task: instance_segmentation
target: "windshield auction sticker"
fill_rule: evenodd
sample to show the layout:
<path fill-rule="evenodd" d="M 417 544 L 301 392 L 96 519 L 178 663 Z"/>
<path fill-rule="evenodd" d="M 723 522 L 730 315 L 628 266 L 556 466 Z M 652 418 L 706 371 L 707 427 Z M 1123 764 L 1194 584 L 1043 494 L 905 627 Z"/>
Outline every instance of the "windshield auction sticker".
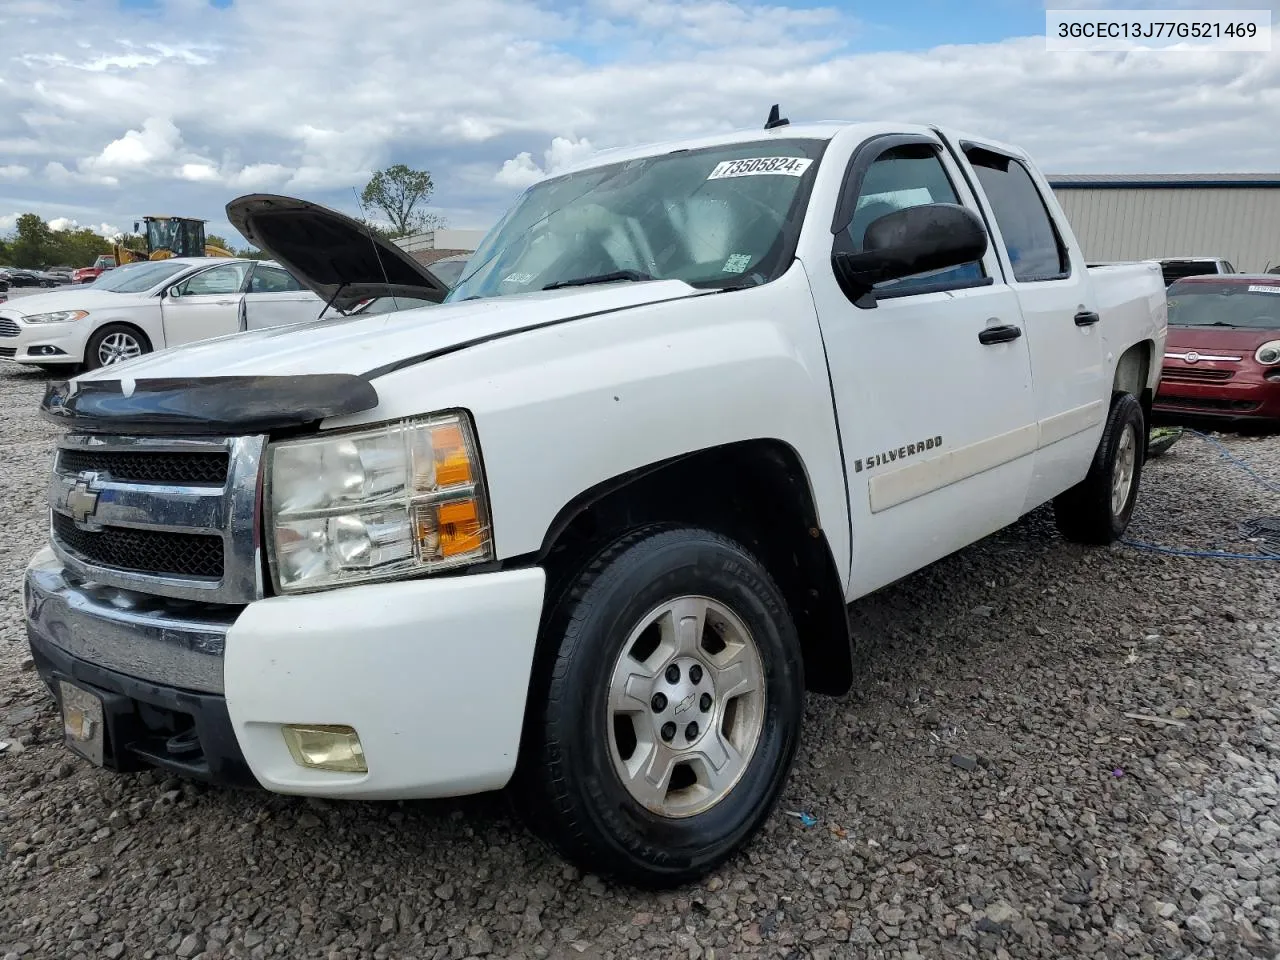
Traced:
<path fill-rule="evenodd" d="M 786 175 L 800 178 L 812 163 L 810 158 L 790 157 L 760 157 L 725 161 L 716 165 L 706 179 L 712 180 L 746 176 L 767 175 Z"/>
<path fill-rule="evenodd" d="M 1247 289 L 1251 293 L 1257 293 L 1280 294 L 1280 285 L 1249 285 Z"/>

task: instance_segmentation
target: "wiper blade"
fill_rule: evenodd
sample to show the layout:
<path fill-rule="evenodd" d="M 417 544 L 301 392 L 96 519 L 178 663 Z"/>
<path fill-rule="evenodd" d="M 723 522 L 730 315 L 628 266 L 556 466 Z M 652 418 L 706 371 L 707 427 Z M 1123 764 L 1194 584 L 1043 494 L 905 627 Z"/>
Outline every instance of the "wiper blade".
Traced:
<path fill-rule="evenodd" d="M 543 290 L 553 290 L 571 287 L 623 281 L 642 282 L 655 280 L 656 278 L 641 271 L 627 269 L 580 278 L 553 282 L 542 287 Z"/>

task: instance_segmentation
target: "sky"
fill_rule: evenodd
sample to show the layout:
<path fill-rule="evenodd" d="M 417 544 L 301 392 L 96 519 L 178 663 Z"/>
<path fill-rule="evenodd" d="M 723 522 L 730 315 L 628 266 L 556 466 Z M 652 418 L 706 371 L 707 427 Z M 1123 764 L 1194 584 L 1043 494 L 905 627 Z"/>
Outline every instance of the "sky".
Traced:
<path fill-rule="evenodd" d="M 149 213 L 208 218 L 210 232 L 241 241 L 226 221 L 224 204 L 245 192 L 285 192 L 358 214 L 356 194 L 375 170 L 397 162 L 431 170 L 436 186 L 431 208 L 455 228 L 488 228 L 528 183 L 604 148 L 761 125 L 774 101 L 792 121 L 849 119 L 940 123 L 1021 145 L 1049 172 L 1276 172 L 1280 165 L 1280 45 L 1274 53 L 1052 53 L 1045 50 L 1044 4 L 1019 0 L 892 0 L 236 0 L 0 0 L 0 235 L 28 210 L 62 226 L 87 226 L 109 235 Z M 1058 0 L 1051 7 L 1270 7 L 1280 27 L 1276 5 L 1242 2 Z"/>

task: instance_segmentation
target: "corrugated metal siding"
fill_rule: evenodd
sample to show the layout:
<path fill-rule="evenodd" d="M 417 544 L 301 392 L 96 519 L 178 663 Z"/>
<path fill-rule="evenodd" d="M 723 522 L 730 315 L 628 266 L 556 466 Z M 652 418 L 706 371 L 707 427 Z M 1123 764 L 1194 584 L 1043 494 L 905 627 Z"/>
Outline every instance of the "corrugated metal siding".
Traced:
<path fill-rule="evenodd" d="M 1280 263 L 1280 189 L 1268 188 L 1094 189 L 1077 187 L 1054 190 L 1089 261 L 1106 261 L 1198 256 L 1224 257 L 1242 272 L 1257 272 Z"/>

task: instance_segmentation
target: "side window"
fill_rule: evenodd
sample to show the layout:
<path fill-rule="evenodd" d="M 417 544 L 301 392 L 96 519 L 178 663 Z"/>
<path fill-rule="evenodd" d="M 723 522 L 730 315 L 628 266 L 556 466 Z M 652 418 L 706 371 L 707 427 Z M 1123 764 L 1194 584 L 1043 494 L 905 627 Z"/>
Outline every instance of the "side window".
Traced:
<path fill-rule="evenodd" d="M 179 285 L 179 291 L 182 296 L 213 295 L 226 295 L 237 294 L 242 290 L 249 265 L 245 263 L 234 263 L 215 267 L 204 271 L 190 278 Z"/>
<path fill-rule="evenodd" d="M 987 197 L 1001 233 L 1016 281 L 1024 282 L 1064 279 L 1070 275 L 1069 255 L 1039 191 L 1027 168 L 1017 160 L 977 148 L 970 148 L 966 154 Z"/>
<path fill-rule="evenodd" d="M 260 265 L 255 265 L 249 288 L 249 293 L 279 293 L 300 291 L 304 288 L 286 271 L 277 267 Z"/>
<path fill-rule="evenodd" d="M 836 252 L 862 252 L 866 228 L 877 219 L 898 210 L 929 203 L 961 203 L 934 148 L 926 144 L 912 144 L 888 149 L 872 163 L 863 179 L 849 227 L 836 238 Z M 904 293 L 918 287 L 983 279 L 986 274 L 980 261 L 956 267 L 878 284 L 874 289 L 880 295 Z"/>

